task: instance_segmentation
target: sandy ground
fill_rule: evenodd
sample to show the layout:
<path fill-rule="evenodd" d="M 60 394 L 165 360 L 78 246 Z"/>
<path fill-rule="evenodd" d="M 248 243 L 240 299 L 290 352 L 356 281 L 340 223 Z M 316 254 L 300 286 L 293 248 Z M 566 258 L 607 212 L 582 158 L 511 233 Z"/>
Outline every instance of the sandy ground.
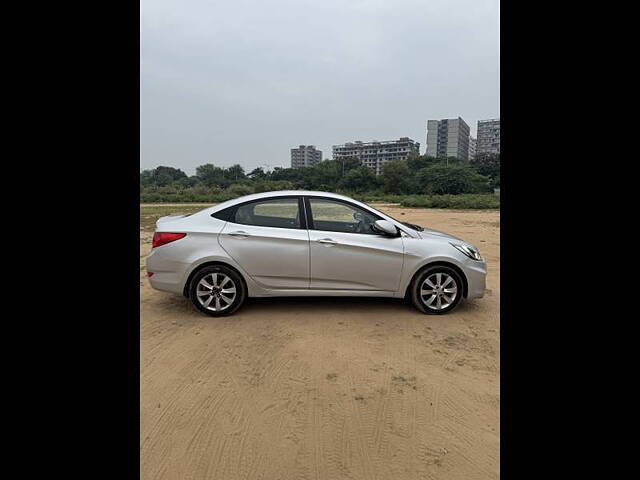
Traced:
<path fill-rule="evenodd" d="M 218 319 L 202 316 L 185 298 L 151 290 L 141 267 L 141 450 L 141 479 L 155 479 L 490 479 L 499 478 L 499 211 L 461 211 L 393 208 L 378 207 L 396 218 L 452 233 L 477 245 L 488 262 L 487 293 L 483 299 L 464 302 L 451 315 L 426 316 L 398 299 L 251 299 L 235 316 Z M 152 232 L 141 230 L 141 266 L 148 251 Z"/>

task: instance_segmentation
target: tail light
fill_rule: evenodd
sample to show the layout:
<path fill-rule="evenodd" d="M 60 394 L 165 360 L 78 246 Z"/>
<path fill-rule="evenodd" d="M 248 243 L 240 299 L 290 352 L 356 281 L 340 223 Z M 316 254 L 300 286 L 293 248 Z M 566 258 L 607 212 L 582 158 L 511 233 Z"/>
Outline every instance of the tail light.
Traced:
<path fill-rule="evenodd" d="M 155 232 L 152 241 L 152 248 L 155 248 L 185 237 L 187 233 L 179 233 L 159 232 Z"/>

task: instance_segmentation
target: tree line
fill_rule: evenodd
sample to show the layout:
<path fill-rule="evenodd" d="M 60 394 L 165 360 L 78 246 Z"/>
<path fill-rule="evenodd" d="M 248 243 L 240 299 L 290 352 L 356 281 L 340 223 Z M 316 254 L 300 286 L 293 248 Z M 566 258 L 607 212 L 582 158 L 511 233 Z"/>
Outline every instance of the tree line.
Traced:
<path fill-rule="evenodd" d="M 319 190 L 350 194 L 395 195 L 448 195 L 489 193 L 500 187 L 500 154 L 479 154 L 470 161 L 463 161 L 454 157 L 438 158 L 422 155 L 414 155 L 405 160 L 394 160 L 383 165 L 381 174 L 377 176 L 373 170 L 365 166 L 356 157 L 336 160 L 325 160 L 314 166 L 302 168 L 277 168 L 267 171 L 260 167 L 246 173 L 243 167 L 237 164 L 226 168 L 208 164 L 197 167 L 195 175 L 189 177 L 180 169 L 164 166 L 142 171 L 140 175 L 141 198 L 146 197 L 147 201 L 154 201 L 154 194 L 172 193 L 185 196 L 184 201 L 190 201 L 205 194 L 231 198 L 256 192 L 290 189 Z"/>

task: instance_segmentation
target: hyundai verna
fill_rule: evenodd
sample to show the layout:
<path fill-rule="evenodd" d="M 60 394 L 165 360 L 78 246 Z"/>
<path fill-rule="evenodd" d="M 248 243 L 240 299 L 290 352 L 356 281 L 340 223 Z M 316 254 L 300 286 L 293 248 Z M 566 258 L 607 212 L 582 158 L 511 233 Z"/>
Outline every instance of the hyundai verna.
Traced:
<path fill-rule="evenodd" d="M 450 235 L 397 220 L 363 203 L 342 195 L 309 191 L 279 191 L 254 194 L 221 203 L 193 214 L 163 217 L 158 220 L 150 254 L 145 261 L 151 287 L 188 297 L 200 311 L 213 316 L 229 315 L 238 310 L 247 297 L 308 296 L 358 296 L 408 298 L 424 314 L 442 314 L 452 311 L 462 299 L 481 298 L 485 290 L 486 263 L 474 246 Z"/>

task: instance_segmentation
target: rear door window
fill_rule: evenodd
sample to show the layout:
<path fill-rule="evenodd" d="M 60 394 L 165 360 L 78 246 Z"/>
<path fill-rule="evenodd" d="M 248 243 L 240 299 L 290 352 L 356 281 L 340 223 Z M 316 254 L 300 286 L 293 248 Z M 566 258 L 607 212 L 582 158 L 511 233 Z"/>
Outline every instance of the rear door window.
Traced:
<path fill-rule="evenodd" d="M 278 198 L 274 199 L 260 200 L 238 206 L 230 221 L 239 224 L 268 227 L 285 228 L 301 228 L 299 204 L 298 198 Z"/>

